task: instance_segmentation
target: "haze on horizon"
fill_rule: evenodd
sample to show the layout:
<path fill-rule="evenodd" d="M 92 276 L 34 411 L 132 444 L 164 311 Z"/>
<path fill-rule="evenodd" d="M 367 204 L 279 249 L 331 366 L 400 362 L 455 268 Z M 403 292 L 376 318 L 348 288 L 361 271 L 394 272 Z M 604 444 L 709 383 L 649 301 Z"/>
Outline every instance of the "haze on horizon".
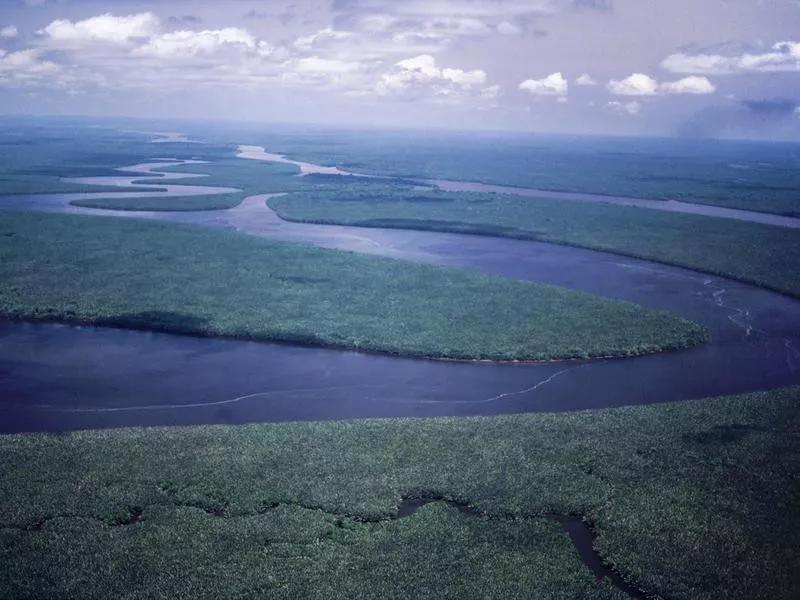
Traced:
<path fill-rule="evenodd" d="M 217 118 L 326 124 L 501 129 L 542 132 L 704 136 L 800 140 L 800 3 L 796 0 L 353 0 L 157 0 L 0 0 L 0 114 L 77 114 L 108 116 Z"/>

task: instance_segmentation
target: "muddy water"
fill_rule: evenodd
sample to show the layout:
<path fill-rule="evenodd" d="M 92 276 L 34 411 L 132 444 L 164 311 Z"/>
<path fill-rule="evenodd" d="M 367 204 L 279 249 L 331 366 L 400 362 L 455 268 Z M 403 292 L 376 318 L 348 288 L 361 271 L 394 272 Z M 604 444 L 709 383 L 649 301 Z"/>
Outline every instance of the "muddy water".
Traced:
<path fill-rule="evenodd" d="M 0 431 L 50 431 L 135 425 L 175 425 L 405 416 L 480 415 L 544 411 L 561 411 L 680 400 L 800 384 L 800 302 L 750 286 L 685 270 L 593 251 L 515 240 L 439 233 L 296 224 L 282 221 L 265 205 L 266 196 L 251 197 L 234 210 L 192 213 L 135 213 L 82 209 L 68 204 L 74 197 L 93 197 L 90 193 L 0 198 L 0 207 L 161 219 L 232 230 L 253 235 L 464 268 L 549 283 L 678 313 L 703 324 L 713 333 L 711 344 L 683 352 L 620 360 L 544 365 L 495 365 L 448 363 L 273 344 L 194 338 L 147 332 L 58 325 L 0 323 L 0 403 L 4 414 Z M 210 188 L 167 184 L 169 195 L 208 194 Z M 128 168 L 131 175 L 149 174 L 155 166 L 151 164 Z M 130 186 L 136 177 L 119 177 L 117 184 Z M 164 181 L 188 176 L 169 174 Z"/>

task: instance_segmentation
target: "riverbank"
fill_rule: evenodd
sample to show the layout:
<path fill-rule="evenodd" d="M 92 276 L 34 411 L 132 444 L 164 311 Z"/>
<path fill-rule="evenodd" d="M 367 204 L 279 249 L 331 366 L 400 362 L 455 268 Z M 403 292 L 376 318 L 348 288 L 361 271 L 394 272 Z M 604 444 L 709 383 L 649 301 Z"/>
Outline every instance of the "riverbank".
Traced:
<path fill-rule="evenodd" d="M 633 305 L 543 285 L 446 268 L 272 241 L 181 225 L 126 219 L 4 211 L 0 213 L 0 315 L 14 319 L 72 322 L 254 340 L 265 340 L 430 358 L 509 360 L 540 360 L 638 355 L 690 347 L 706 340 L 704 328 L 679 317 Z"/>
<path fill-rule="evenodd" d="M 800 259 L 800 230 L 700 215 L 680 214 L 629 206 L 576 202 L 495 194 L 406 189 L 383 185 L 377 180 L 351 181 L 336 191 L 305 190 L 269 199 L 267 204 L 283 219 L 296 222 L 465 233 L 572 245 L 669 264 L 751 283 L 800 298 L 800 272 L 794 266 Z"/>

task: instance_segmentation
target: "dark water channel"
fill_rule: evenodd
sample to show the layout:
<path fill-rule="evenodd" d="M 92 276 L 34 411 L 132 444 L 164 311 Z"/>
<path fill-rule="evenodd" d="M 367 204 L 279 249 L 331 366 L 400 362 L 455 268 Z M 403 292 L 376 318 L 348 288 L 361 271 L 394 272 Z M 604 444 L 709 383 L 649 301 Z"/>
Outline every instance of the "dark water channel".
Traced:
<path fill-rule="evenodd" d="M 780 294 L 695 272 L 599 252 L 519 240 L 440 233 L 297 224 L 281 221 L 265 204 L 265 196 L 253 196 L 232 210 L 182 213 L 159 212 L 139 213 L 85 209 L 68 205 L 75 197 L 113 197 L 111 193 L 0 197 L 0 207 L 169 220 L 328 247 L 458 267 L 557 285 L 674 312 L 705 325 L 713 336 L 710 344 L 683 352 L 627 359 L 535 365 L 502 365 L 437 362 L 277 344 L 188 337 L 149 332 L 47 324 L 0 323 L 0 432 L 51 431 L 143 425 L 177 425 L 380 417 L 455 416 L 573 410 L 681 400 L 800 384 L 800 303 Z M 208 194 L 210 188 L 169 185 L 167 195 Z M 83 180 L 130 185 L 135 176 Z M 125 169 L 130 173 L 151 173 L 153 164 Z M 170 173 L 164 180 L 187 177 Z"/>
<path fill-rule="evenodd" d="M 651 596 L 631 585 L 618 573 L 606 565 L 593 547 L 593 537 L 591 528 L 584 520 L 576 516 L 544 515 L 536 518 L 542 518 L 559 523 L 563 530 L 569 537 L 577 553 L 580 560 L 593 574 L 598 579 L 608 579 L 613 585 L 633 599 L 638 600 L 645 600 Z M 397 519 L 404 518 L 411 516 L 421 508 L 429 504 L 440 502 L 456 509 L 464 516 L 476 518 L 500 519 L 504 518 L 486 514 L 470 506 L 441 498 L 416 498 L 408 497 L 403 499 L 398 508 Z"/>

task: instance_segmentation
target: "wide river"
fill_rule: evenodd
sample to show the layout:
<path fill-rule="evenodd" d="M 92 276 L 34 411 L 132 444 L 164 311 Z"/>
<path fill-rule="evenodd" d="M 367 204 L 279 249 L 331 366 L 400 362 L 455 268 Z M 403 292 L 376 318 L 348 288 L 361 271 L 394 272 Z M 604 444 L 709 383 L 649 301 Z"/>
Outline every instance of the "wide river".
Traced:
<path fill-rule="evenodd" d="M 674 312 L 705 325 L 713 336 L 710 344 L 682 352 L 627 359 L 533 365 L 472 364 L 419 360 L 335 350 L 264 343 L 199 338 L 138 331 L 62 325 L 0 322 L 0 432 L 49 431 L 141 425 L 172 425 L 382 417 L 472 415 L 571 410 L 672 401 L 800 384 L 800 301 L 756 287 L 681 269 L 594 251 L 508 239 L 424 232 L 297 224 L 282 221 L 265 205 L 266 196 L 252 196 L 232 210 L 201 212 L 129 212 L 83 209 L 68 204 L 74 199 L 114 196 L 106 193 L 1 197 L 0 207 L 166 220 L 240 231 L 247 234 L 469 269 L 557 285 Z M 154 169 L 181 164 L 173 160 L 124 168 L 126 176 L 83 179 L 86 183 L 129 186 L 144 176 L 173 182 L 188 175 L 153 173 Z M 167 184 L 165 196 L 206 195 L 231 189 Z M 120 192 L 129 197 L 147 193 Z"/>

